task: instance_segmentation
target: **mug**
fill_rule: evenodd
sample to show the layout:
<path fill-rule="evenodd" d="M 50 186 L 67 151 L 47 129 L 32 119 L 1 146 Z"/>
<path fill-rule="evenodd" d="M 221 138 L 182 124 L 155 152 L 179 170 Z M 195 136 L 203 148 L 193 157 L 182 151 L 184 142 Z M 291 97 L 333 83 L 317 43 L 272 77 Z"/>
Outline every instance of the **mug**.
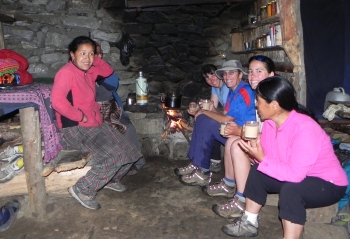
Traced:
<path fill-rule="evenodd" d="M 227 122 L 221 122 L 220 129 L 220 135 L 224 136 L 225 134 L 225 132 L 224 132 L 227 125 Z"/>
<path fill-rule="evenodd" d="M 244 134 L 245 138 L 250 139 L 256 139 L 258 135 L 259 127 L 259 122 L 255 121 L 246 121 L 245 124 Z"/>
<path fill-rule="evenodd" d="M 202 109 L 205 110 L 209 110 L 210 108 L 210 102 L 212 102 L 208 99 L 203 99 L 202 102 Z"/>

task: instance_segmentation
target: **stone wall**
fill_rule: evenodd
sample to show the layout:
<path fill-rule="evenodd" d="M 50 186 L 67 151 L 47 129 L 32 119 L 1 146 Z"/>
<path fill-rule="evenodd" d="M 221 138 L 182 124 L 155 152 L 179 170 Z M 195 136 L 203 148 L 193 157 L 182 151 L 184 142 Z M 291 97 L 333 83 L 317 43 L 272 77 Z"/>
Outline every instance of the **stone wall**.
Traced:
<path fill-rule="evenodd" d="M 1 9 L 5 12 L 25 16 L 33 21 L 17 21 L 11 24 L 4 23 L 3 28 L 6 48 L 14 50 L 25 56 L 30 64 L 29 71 L 35 77 L 54 77 L 55 73 L 68 61 L 67 47 L 70 41 L 77 36 L 82 35 L 89 36 L 101 44 L 105 60 L 111 64 L 121 79 L 118 93 L 124 101 L 129 92 L 135 91 L 135 81 L 138 71 L 142 70 L 149 83 L 149 103 L 159 103 L 159 93 L 178 91 L 183 95 L 182 105 L 187 105 L 190 100 L 210 96 L 210 88 L 201 80 L 200 69 L 204 64 L 212 63 L 219 67 L 224 61 L 218 54 L 225 53 L 229 57 L 231 46 L 231 29 L 236 27 L 239 22 L 238 12 L 225 12 L 216 16 L 222 6 L 218 5 L 187 6 L 180 8 L 168 8 L 163 11 L 152 12 L 118 9 L 112 11 L 99 8 L 99 0 L 35 0 L 31 1 L 23 0 L 0 0 Z M 124 33 L 129 33 L 137 45 L 132 54 L 129 65 L 123 66 L 120 61 L 120 51 L 116 46 Z"/>

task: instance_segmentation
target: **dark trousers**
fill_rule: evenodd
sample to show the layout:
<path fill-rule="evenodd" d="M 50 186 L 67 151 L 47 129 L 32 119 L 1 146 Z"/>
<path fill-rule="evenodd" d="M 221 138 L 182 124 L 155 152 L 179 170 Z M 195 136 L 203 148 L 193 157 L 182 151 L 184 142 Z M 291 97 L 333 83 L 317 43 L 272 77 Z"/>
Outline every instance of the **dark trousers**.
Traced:
<path fill-rule="evenodd" d="M 121 116 L 120 120 L 120 124 L 121 123 L 126 126 L 126 130 L 124 134 L 124 136 L 130 140 L 136 147 L 141 153 L 141 148 L 139 143 L 135 126 L 132 123 L 128 117 L 124 112 Z M 143 156 L 137 161 L 136 161 L 134 165 L 135 165 L 137 169 L 138 169 L 142 168 L 145 164 L 145 159 Z"/>
<path fill-rule="evenodd" d="M 221 160 L 221 145 L 222 145 L 219 141 L 215 140 L 214 143 L 211 154 L 210 159 L 219 160 Z"/>
<path fill-rule="evenodd" d="M 268 192 L 269 193 L 279 193 L 279 217 L 297 224 L 304 225 L 306 220 L 306 208 L 315 208 L 328 206 L 336 203 L 343 197 L 347 187 L 345 186 L 338 186 L 317 177 L 307 177 L 302 181 L 298 183 L 286 182 L 279 181 L 257 170 L 258 164 L 254 164 L 251 169 L 246 184 L 244 194 L 246 197 L 261 205 L 265 205 Z"/>
<path fill-rule="evenodd" d="M 221 143 L 221 144 L 225 144 L 227 139 L 220 135 L 220 123 L 203 114 L 197 117 L 196 120 L 193 131 L 189 149 L 188 156 L 192 161 L 193 165 L 207 169 L 209 169 L 210 165 L 210 159 L 215 140 Z"/>

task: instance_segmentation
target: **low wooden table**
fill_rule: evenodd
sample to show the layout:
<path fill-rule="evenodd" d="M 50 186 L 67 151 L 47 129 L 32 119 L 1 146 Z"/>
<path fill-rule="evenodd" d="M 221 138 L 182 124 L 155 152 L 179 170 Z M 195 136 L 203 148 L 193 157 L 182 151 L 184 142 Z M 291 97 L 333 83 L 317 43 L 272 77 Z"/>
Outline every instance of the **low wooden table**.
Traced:
<path fill-rule="evenodd" d="M 22 143 L 24 150 L 24 169 L 32 215 L 42 220 L 45 215 L 45 209 L 47 202 L 44 178 L 41 175 L 43 167 L 42 153 L 41 130 L 43 134 L 45 145 L 45 161 L 48 162 L 56 156 L 61 148 L 59 135 L 55 126 L 49 115 L 48 110 L 53 110 L 50 104 L 46 106 L 50 100 L 51 85 L 45 84 L 34 84 L 26 86 L 18 86 L 2 90 L 0 93 L 0 108 L 4 113 L 8 113 L 19 108 L 20 115 L 22 138 Z"/>

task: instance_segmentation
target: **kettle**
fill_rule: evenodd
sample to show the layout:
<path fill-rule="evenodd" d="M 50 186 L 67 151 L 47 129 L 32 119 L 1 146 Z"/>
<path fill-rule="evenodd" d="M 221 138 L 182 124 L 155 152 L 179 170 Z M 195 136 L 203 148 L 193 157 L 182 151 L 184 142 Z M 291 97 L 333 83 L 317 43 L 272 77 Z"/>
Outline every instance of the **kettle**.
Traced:
<path fill-rule="evenodd" d="M 165 104 L 165 107 L 170 108 L 181 108 L 181 95 L 177 94 L 174 92 L 170 93 L 167 93 L 165 98 L 161 93 L 160 96 L 160 101 Z"/>
<path fill-rule="evenodd" d="M 350 95 L 346 93 L 345 92 L 344 88 L 340 87 L 337 87 L 333 89 L 334 90 L 327 93 L 324 105 L 324 110 L 326 110 L 330 104 L 329 101 L 342 102 L 350 102 Z"/>

